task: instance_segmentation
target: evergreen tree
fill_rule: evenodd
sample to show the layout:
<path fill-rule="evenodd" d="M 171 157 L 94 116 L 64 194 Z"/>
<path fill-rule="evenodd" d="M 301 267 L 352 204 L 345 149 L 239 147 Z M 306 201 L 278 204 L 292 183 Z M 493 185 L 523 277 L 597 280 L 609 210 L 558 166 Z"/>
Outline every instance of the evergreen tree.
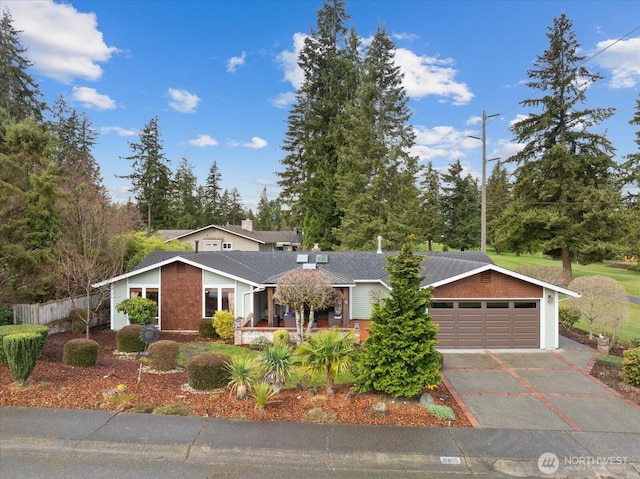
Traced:
<path fill-rule="evenodd" d="M 193 171 L 194 165 L 187 158 L 183 156 L 175 173 L 174 178 L 172 196 L 172 211 L 171 213 L 173 226 L 178 229 L 196 229 L 200 224 L 200 208 L 198 203 L 197 190 L 197 179 Z"/>
<path fill-rule="evenodd" d="M 227 189 L 223 195 L 225 207 L 224 207 L 226 215 L 225 222 L 234 225 L 240 225 L 243 219 L 245 219 L 247 215 L 242 205 L 242 199 L 238 189 L 235 187 L 228 191 Z"/>
<path fill-rule="evenodd" d="M 0 219 L 0 301 L 28 302 L 48 299 L 51 289 L 50 269 L 53 259 L 52 251 L 56 241 L 61 237 L 59 202 L 61 195 L 59 170 L 52 154 L 53 139 L 43 126 L 35 123 L 31 118 L 17 122 L 10 118 L 7 112 L 0 108 Z"/>
<path fill-rule="evenodd" d="M 387 246 L 397 250 L 409 233 L 415 232 L 415 220 L 418 216 L 417 159 L 408 153 L 414 142 L 415 136 L 408 122 L 410 113 L 407 107 L 408 98 L 402 84 L 401 69 L 394 64 L 394 45 L 384 29 L 379 27 L 369 47 L 363 65 L 354 100 L 348 103 L 344 117 L 344 141 L 339 147 L 339 160 L 336 178 L 336 197 L 341 223 L 335 234 L 342 248 L 351 250 L 366 249 L 375 249 L 378 235 L 382 235 Z"/>
<path fill-rule="evenodd" d="M 480 193 L 477 183 L 469 174 L 462 176 L 462 167 L 460 161 L 456 160 L 448 169 L 448 173 L 441 175 L 444 184 L 442 201 L 444 217 L 444 241 L 447 246 L 462 250 L 476 248 L 480 245 L 481 222 L 480 201 L 481 203 Z"/>
<path fill-rule="evenodd" d="M 41 93 L 37 84 L 27 72 L 32 63 L 26 59 L 25 54 L 27 50 L 21 46 L 19 39 L 19 31 L 14 29 L 10 13 L 5 9 L 0 20 L 0 106 L 13 118 L 17 120 L 23 120 L 27 118 L 32 118 L 37 121 L 42 120 L 42 113 L 46 107 L 45 103 L 41 101 Z"/>
<path fill-rule="evenodd" d="M 631 258 L 636 258 L 638 264 L 637 269 L 640 270 L 640 194 L 637 192 L 640 187 L 640 128 L 636 132 L 635 142 L 639 147 L 637 152 L 627 155 L 627 160 L 623 166 L 623 183 L 631 187 L 630 190 L 635 189 L 635 193 L 629 193 L 625 202 L 625 207 L 623 211 L 625 224 L 627 233 L 623 240 L 623 250 L 626 255 Z M 630 124 L 640 126 L 640 98 L 636 100 L 636 107 L 635 112 Z"/>
<path fill-rule="evenodd" d="M 319 243 L 323 249 L 331 249 L 337 244 L 333 233 L 341 221 L 336 207 L 335 190 L 335 178 L 338 161 L 338 146 L 343 143 L 343 129 L 337 120 L 344 111 L 348 100 L 352 94 L 350 55 L 345 46 L 346 28 L 344 24 L 348 18 L 343 0 L 327 0 L 317 14 L 317 29 L 312 31 L 301 51 L 298 63 L 303 71 L 305 79 L 303 84 L 296 93 L 296 99 L 287 121 L 288 127 L 283 147 L 287 154 L 282 162 L 286 169 L 279 174 L 283 202 L 290 207 L 292 223 L 304 226 L 304 248 L 308 248 L 315 243 Z"/>
<path fill-rule="evenodd" d="M 93 155 L 92 150 L 96 143 L 97 133 L 92 126 L 89 117 L 84 113 L 78 114 L 76 110 L 68 106 L 61 95 L 54 103 L 52 110 L 52 118 L 50 122 L 51 129 L 56 139 L 54 154 L 57 161 L 61 168 L 66 179 L 65 184 L 65 189 L 72 189 L 83 184 L 92 186 L 104 196 L 106 202 L 106 192 L 102 184 L 102 178 L 99 166 Z"/>
<path fill-rule="evenodd" d="M 171 171 L 168 165 L 169 161 L 164 155 L 161 138 L 161 134 L 158 123 L 158 118 L 154 117 L 144 126 L 139 136 L 139 143 L 128 142 L 133 154 L 125 159 L 132 161 L 133 173 L 121 177 L 131 180 L 132 187 L 141 216 L 145 217 L 147 222 L 147 234 L 150 235 L 152 230 L 168 227 L 169 211 L 169 201 L 172 184 Z"/>
<path fill-rule="evenodd" d="M 413 397 L 419 395 L 424 387 L 438 384 L 441 380 L 439 373 L 439 354 L 435 349 L 438 326 L 432 322 L 427 310 L 431 302 L 431 289 L 422 288 L 421 263 L 424 257 L 413 253 L 414 245 L 413 237 L 409 237 L 398 254 L 387 258 L 387 268 L 391 290 L 390 295 L 374 305 L 371 317 L 371 329 L 359 361 L 358 390 L 363 391 L 374 390 L 384 392 L 394 396 Z"/>
<path fill-rule="evenodd" d="M 432 242 L 441 242 L 444 232 L 444 221 L 442 199 L 442 194 L 440 180 L 440 173 L 434 169 L 431 161 L 429 161 L 423 171 L 423 178 L 421 182 L 422 190 L 420 194 L 421 208 L 421 234 L 428 244 L 428 250 L 432 252 Z"/>
<path fill-rule="evenodd" d="M 203 187 L 202 206 L 205 220 L 204 225 L 218 224 L 222 224 L 222 193 L 223 191 L 221 186 L 222 176 L 218 168 L 217 162 L 215 160 L 210 167 L 204 188 Z"/>
<path fill-rule="evenodd" d="M 276 231 L 281 229 L 282 225 L 282 213 L 279 199 L 269 200 L 266 187 L 264 187 L 259 200 L 257 211 L 254 222 L 254 227 L 256 230 L 267 231 Z"/>
<path fill-rule="evenodd" d="M 586 100 L 586 92 L 601 76 L 588 71 L 584 64 L 585 57 L 578 55 L 579 46 L 572 28 L 572 22 L 562 13 L 548 30 L 549 47 L 536 61 L 528 73 L 530 80 L 526 86 L 539 92 L 539 96 L 521 101 L 521 105 L 536 110 L 511 127 L 517 142 L 525 145 L 521 151 L 508 160 L 517 163 L 513 190 L 514 200 L 505 211 L 499 233 L 517 248 L 537 251 L 556 252 L 562 257 L 564 275 L 568 278 L 572 276 L 571 259 L 592 258 L 594 252 L 618 235 L 619 225 L 612 211 L 619 205 L 620 193 L 613 176 L 617 166 L 613 159 L 613 148 L 605 136 L 590 130 L 614 113 L 610 108 L 579 108 Z"/>
<path fill-rule="evenodd" d="M 511 198 L 511 184 L 508 177 L 508 172 L 502 163 L 498 161 L 492 171 L 487 181 L 486 187 L 487 203 L 486 217 L 487 229 L 487 243 L 493 246 L 498 254 L 499 250 L 495 236 L 495 230 L 499 222 L 502 213 L 509 203 Z"/>

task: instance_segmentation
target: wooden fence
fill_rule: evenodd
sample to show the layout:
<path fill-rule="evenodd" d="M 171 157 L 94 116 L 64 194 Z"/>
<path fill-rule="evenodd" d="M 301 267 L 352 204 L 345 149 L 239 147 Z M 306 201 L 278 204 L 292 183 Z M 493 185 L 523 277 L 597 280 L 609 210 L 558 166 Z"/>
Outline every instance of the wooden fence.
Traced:
<path fill-rule="evenodd" d="M 34 304 L 19 304 L 13 305 L 13 320 L 15 324 L 41 324 L 51 326 L 57 326 L 56 329 L 65 330 L 70 329 L 70 322 L 67 327 L 63 325 L 69 316 L 71 311 L 77 308 L 82 309 L 86 309 L 87 300 L 86 296 L 78 297 L 44 303 Z M 90 305 L 92 310 L 95 310 L 100 295 L 95 294 L 90 297 Z M 99 318 L 95 318 L 91 323 L 94 324 Z M 108 305 L 108 300 L 104 302 Z"/>

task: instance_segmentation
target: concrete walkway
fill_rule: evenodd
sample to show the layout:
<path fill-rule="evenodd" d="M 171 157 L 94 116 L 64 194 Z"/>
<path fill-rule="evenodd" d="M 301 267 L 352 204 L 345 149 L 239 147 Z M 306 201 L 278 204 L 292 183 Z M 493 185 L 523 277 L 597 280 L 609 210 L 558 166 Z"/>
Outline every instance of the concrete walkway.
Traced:
<path fill-rule="evenodd" d="M 476 427 L 527 430 L 592 432 L 597 433 L 640 434 L 640 407 L 626 400 L 615 391 L 600 382 L 589 374 L 596 355 L 595 351 L 577 342 L 561 337 L 560 349 L 552 351 L 530 351 L 518 352 L 492 351 L 463 353 L 457 352 L 444 352 L 444 375 L 451 391 L 461 403 L 465 405 L 472 421 Z M 633 445 L 640 450 L 640 443 Z"/>

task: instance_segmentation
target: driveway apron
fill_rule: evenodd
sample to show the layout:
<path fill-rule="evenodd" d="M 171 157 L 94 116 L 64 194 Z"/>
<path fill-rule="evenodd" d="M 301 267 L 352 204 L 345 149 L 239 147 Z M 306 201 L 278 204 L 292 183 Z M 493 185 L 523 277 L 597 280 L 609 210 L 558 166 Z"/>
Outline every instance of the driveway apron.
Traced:
<path fill-rule="evenodd" d="M 487 428 L 576 431 L 590 432 L 640 433 L 640 407 L 626 400 L 615 391 L 600 382 L 589 374 L 597 353 L 580 343 L 561 337 L 560 348 L 556 350 L 487 350 L 480 352 L 443 351 L 445 382 L 453 396 L 459 401 L 476 427 Z"/>

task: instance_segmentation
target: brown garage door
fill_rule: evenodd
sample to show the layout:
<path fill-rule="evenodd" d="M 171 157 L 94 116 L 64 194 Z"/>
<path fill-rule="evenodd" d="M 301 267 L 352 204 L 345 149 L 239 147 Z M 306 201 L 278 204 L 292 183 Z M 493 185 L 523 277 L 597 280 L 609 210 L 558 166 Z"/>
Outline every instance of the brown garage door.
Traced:
<path fill-rule="evenodd" d="M 438 343 L 437 348 L 455 348 L 464 349 L 487 348 L 538 348 L 540 332 L 540 314 L 538 301 L 441 301 L 435 300 L 429 309 L 433 321 L 439 324 Z"/>

